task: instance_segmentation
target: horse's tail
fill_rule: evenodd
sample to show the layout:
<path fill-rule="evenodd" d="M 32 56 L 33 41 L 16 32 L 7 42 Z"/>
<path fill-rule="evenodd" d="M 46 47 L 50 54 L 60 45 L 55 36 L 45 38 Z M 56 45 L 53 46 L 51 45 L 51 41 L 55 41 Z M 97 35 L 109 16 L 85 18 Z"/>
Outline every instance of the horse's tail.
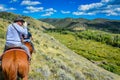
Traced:
<path fill-rule="evenodd" d="M 2 64 L 2 69 L 4 72 L 5 76 L 4 76 L 6 79 L 9 79 L 9 80 L 16 80 L 17 79 L 17 68 L 18 67 L 15 61 L 15 58 L 14 55 L 15 55 L 15 52 L 12 51 L 12 52 L 9 53 L 8 51 L 7 54 L 3 56 L 4 59 L 2 61 L 3 64 Z M 12 56 L 12 57 L 9 57 L 9 59 L 7 59 L 8 56 Z M 4 57 L 5 57 L 5 58 Z"/>

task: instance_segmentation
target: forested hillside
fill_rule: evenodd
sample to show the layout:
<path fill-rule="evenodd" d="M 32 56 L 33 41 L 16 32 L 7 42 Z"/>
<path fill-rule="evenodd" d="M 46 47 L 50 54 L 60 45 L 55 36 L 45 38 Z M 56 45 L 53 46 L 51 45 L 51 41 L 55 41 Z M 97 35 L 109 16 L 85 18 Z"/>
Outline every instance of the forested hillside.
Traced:
<path fill-rule="evenodd" d="M 43 21 L 51 24 L 55 26 L 55 27 L 59 29 L 63 28 L 61 29 L 73 30 L 77 30 L 77 31 L 81 30 L 90 29 L 94 29 L 101 30 L 114 33 L 120 33 L 120 20 L 112 20 L 99 18 L 97 19 L 89 20 L 81 18 L 75 18 L 77 19 L 71 18 L 57 19 L 47 18 L 45 19 L 40 19 L 38 20 Z M 76 28 L 78 29 L 75 29 Z"/>

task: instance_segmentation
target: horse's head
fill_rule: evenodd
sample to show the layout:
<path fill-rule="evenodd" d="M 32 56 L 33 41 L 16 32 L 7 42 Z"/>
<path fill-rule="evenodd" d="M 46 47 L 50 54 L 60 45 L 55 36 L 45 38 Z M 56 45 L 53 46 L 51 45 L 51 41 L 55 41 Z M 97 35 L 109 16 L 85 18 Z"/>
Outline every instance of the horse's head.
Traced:
<path fill-rule="evenodd" d="M 29 42 L 24 42 L 24 43 L 29 49 L 31 55 L 32 55 L 33 49 L 32 44 Z"/>

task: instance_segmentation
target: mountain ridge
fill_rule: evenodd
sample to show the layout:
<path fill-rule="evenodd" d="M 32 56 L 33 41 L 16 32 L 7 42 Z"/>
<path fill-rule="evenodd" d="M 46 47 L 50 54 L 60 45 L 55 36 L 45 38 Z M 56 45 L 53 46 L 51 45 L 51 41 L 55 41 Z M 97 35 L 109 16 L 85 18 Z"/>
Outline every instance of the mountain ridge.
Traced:
<path fill-rule="evenodd" d="M 91 20 L 86 19 L 82 18 L 70 18 L 56 19 L 52 18 L 54 19 L 50 18 L 45 18 L 47 19 L 38 19 L 41 21 L 46 22 L 51 24 L 57 28 L 62 28 L 67 29 L 74 30 L 74 28 L 78 28 L 83 27 L 87 29 L 93 28 L 91 29 L 97 29 L 109 32 L 116 33 L 120 33 L 120 27 L 119 23 L 120 25 L 120 20 L 113 20 L 101 18 L 98 18 Z"/>

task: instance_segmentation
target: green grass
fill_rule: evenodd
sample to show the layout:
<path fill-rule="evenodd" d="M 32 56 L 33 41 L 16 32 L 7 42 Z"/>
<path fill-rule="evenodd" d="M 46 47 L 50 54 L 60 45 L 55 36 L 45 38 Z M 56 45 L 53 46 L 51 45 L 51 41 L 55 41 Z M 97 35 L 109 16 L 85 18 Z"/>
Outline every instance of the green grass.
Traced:
<path fill-rule="evenodd" d="M 1 39 L 5 38 L 5 31 L 0 28 L 0 38 L 3 38 Z"/>
<path fill-rule="evenodd" d="M 81 39 L 75 36 L 74 36 L 72 32 L 67 34 L 61 34 L 57 32 L 49 32 L 47 33 L 53 36 L 57 39 L 62 43 L 66 45 L 69 48 L 78 54 L 83 56 L 89 60 L 97 64 L 97 65 L 102 67 L 106 69 L 107 70 L 120 75 L 120 61 L 119 63 L 120 59 L 120 48 L 115 47 L 108 45 L 104 44 L 106 43 L 97 42 L 94 40 Z"/>

